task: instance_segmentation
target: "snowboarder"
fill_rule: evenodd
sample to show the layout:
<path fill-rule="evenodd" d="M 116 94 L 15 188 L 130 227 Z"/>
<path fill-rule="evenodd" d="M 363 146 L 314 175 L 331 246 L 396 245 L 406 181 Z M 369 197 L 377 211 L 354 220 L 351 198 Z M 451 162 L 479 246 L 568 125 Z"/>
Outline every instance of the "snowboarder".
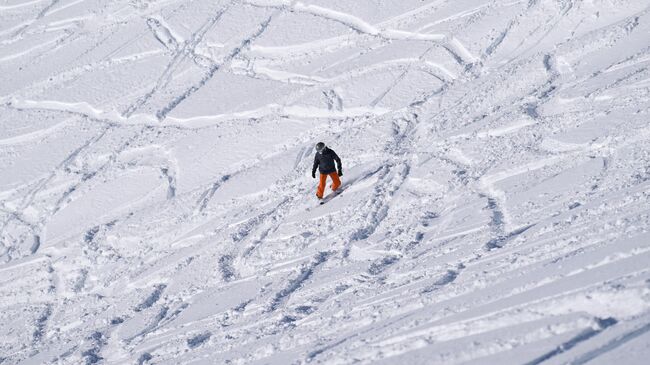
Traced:
<path fill-rule="evenodd" d="M 320 173 L 320 179 L 316 195 L 319 200 L 323 198 L 326 183 L 328 175 L 332 180 L 331 190 L 335 191 L 340 187 L 341 183 L 339 177 L 342 176 L 342 164 L 338 155 L 331 149 L 326 146 L 322 141 L 316 144 L 316 151 L 312 172 L 312 177 L 316 179 L 316 170 L 319 169 Z M 338 168 L 334 165 L 336 161 Z"/>

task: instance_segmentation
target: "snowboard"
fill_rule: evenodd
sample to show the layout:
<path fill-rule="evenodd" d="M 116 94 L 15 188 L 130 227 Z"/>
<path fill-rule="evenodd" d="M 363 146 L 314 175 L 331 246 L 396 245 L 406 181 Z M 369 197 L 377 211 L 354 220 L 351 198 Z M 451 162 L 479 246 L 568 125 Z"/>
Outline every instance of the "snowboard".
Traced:
<path fill-rule="evenodd" d="M 329 193 L 329 194 L 319 201 L 319 205 L 323 205 L 330 201 L 334 198 L 341 195 L 342 191 L 346 189 L 348 185 L 342 185 L 335 191 L 333 191 Z"/>

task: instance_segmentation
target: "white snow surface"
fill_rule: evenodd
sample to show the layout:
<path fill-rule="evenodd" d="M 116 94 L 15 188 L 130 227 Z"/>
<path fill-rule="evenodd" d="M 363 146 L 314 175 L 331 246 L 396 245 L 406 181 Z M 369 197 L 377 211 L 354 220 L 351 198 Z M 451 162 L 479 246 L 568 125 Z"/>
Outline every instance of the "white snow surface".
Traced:
<path fill-rule="evenodd" d="M 283 0 L 0 0 L 0 364 L 647 364 L 650 351 L 650 5 L 647 0 Z M 316 142 L 324 141 L 343 158 L 345 191 L 323 206 L 318 205 L 310 172 Z"/>

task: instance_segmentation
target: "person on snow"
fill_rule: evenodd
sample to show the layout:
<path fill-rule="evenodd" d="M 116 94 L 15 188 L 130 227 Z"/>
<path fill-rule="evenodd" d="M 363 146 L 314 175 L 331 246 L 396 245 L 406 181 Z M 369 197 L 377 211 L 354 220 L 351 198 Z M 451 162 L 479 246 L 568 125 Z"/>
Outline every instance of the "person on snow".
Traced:
<path fill-rule="evenodd" d="M 316 151 L 312 172 L 312 177 L 316 179 L 316 170 L 319 169 L 320 173 L 320 180 L 316 194 L 317 198 L 322 200 L 328 175 L 333 180 L 331 187 L 334 192 L 340 187 L 341 183 L 339 177 L 342 176 L 342 164 L 338 155 L 331 149 L 326 146 L 322 141 L 316 144 Z M 338 168 L 334 165 L 336 161 Z"/>

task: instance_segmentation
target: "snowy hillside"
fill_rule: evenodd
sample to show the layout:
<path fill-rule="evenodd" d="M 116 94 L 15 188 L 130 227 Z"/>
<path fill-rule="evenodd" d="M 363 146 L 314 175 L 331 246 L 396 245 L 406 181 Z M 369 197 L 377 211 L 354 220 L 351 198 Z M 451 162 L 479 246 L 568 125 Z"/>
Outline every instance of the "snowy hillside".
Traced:
<path fill-rule="evenodd" d="M 576 364 L 646 364 L 650 353 L 650 5 L 647 0 L 284 0 L 0 0 L 0 364 Z M 345 192 L 319 207 L 311 169 L 316 141 L 324 141 L 343 158 Z"/>

